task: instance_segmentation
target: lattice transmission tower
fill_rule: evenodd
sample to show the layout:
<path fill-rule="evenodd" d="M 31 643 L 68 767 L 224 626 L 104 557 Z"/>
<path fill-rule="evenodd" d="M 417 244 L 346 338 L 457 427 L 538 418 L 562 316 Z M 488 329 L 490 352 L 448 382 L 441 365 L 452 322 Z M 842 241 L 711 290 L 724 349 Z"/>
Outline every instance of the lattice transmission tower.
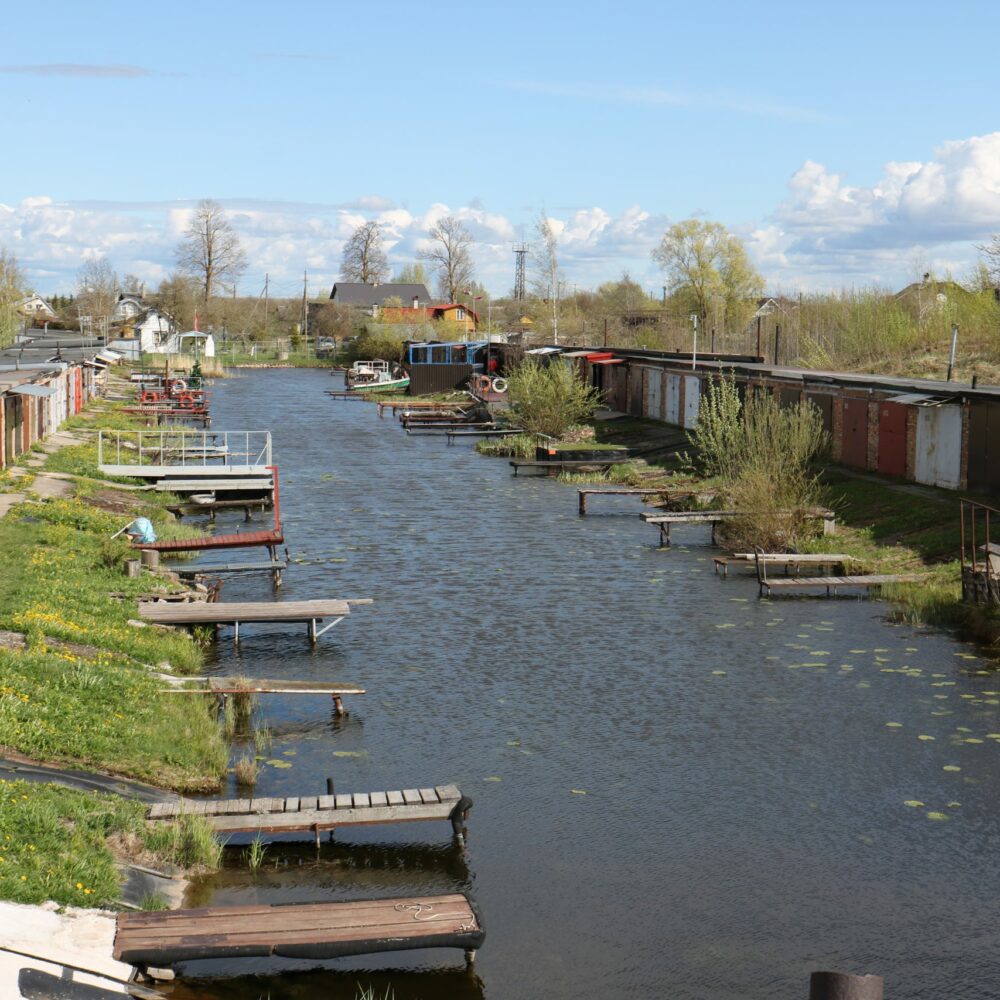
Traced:
<path fill-rule="evenodd" d="M 515 301 L 523 301 L 526 296 L 525 280 L 526 278 L 526 259 L 529 249 L 528 244 L 515 244 L 513 250 L 515 257 L 515 274 L 514 295 Z"/>

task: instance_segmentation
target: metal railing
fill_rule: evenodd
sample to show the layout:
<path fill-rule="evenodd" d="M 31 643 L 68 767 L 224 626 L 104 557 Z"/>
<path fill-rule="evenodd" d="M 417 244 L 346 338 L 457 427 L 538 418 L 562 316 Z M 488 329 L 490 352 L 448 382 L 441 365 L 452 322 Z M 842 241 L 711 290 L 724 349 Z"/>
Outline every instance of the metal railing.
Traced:
<path fill-rule="evenodd" d="M 135 466 L 218 467 L 261 467 L 272 465 L 271 431 L 199 431 L 183 430 L 139 430 L 133 431 L 101 430 L 98 437 L 98 466 Z"/>
<path fill-rule="evenodd" d="M 960 502 L 961 565 L 963 600 L 970 603 L 1000 605 L 1000 545 L 993 541 L 993 529 L 1000 525 L 1000 510 L 978 502 L 963 498 Z"/>

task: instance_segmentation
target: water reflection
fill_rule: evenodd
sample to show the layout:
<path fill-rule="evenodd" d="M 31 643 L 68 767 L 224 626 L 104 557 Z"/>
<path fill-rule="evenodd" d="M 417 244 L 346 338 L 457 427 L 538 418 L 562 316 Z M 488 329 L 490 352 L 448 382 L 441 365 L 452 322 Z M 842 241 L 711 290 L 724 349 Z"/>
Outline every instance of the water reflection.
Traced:
<path fill-rule="evenodd" d="M 348 702 L 351 717 L 338 721 L 322 698 L 268 696 L 259 705 L 272 736 L 255 795 L 321 795 L 330 776 L 341 793 L 456 784 L 474 799 L 469 855 L 455 854 L 447 822 L 345 830 L 319 851 L 302 838 L 270 848 L 256 876 L 231 865 L 197 887 L 198 902 L 273 902 L 470 891 L 479 902 L 488 935 L 477 964 L 492 1000 L 658 998 L 675 982 L 691 1000 L 803 995 L 810 969 L 831 967 L 883 973 L 894 994 L 916 1000 L 993 995 L 994 886 L 1000 878 L 1000 682 L 973 650 L 943 635 L 884 620 L 885 606 L 865 601 L 759 601 L 753 577 L 715 578 L 710 551 L 696 542 L 658 551 L 656 533 L 636 517 L 577 517 L 575 487 L 547 479 L 512 479 L 508 465 L 426 437 L 407 437 L 364 404 L 331 402 L 326 373 L 265 372 L 217 385 L 213 402 L 216 427 L 272 426 L 282 477 L 284 526 L 293 558 L 279 599 L 374 597 L 310 648 L 301 628 L 246 626 L 238 653 L 223 639 L 215 670 L 252 676 L 361 683 L 369 693 Z M 395 970 L 373 979 L 376 957 L 309 974 L 258 960 L 214 965 L 184 997 L 356 998 L 357 982 L 392 985 L 397 998 L 471 995 L 457 955 L 412 953 L 388 958 Z M 226 599 L 270 600 L 270 582 L 249 576 L 228 581 Z M 638 502 L 602 497 L 600 511 L 639 511 Z M 236 530 L 239 514 L 220 516 L 217 530 Z"/>

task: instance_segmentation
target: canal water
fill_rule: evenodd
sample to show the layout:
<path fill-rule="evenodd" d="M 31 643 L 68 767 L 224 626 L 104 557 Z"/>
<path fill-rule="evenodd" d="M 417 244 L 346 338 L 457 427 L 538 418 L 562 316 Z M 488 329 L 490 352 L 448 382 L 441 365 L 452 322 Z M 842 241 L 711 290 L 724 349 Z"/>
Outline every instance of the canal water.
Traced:
<path fill-rule="evenodd" d="M 488 933 L 473 976 L 465 973 L 460 952 L 413 952 L 338 961 L 319 971 L 265 960 L 190 964 L 171 998 L 356 998 L 361 988 L 392 989 L 396 1000 L 679 998 L 722 1000 L 807 996 L 809 971 L 823 968 L 884 974 L 889 997 L 995 997 L 1000 751 L 1000 680 L 974 650 L 945 635 L 891 623 L 887 604 L 849 599 L 760 601 L 753 578 L 716 578 L 705 533 L 693 528 L 673 550 L 657 550 L 657 531 L 639 521 L 632 498 L 592 502 L 593 515 L 577 517 L 575 487 L 549 479 L 512 478 L 508 464 L 432 437 L 407 436 L 370 404 L 333 400 L 323 391 L 338 384 L 326 371 L 247 371 L 212 390 L 215 428 L 272 430 L 281 477 L 282 519 L 292 561 L 277 600 L 374 597 L 310 648 L 303 626 L 245 626 L 239 652 L 223 637 L 215 669 L 255 676 L 357 682 L 369 693 L 348 701 L 351 717 L 338 721 L 323 698 L 268 696 L 259 709 L 274 738 L 256 791 L 267 796 L 322 794 L 329 775 L 344 792 L 456 783 L 475 800 L 466 853 L 452 845 L 447 822 L 344 830 L 317 852 L 308 838 L 269 845 L 261 869 L 251 873 L 237 844 L 221 873 L 194 886 L 191 905 L 313 901 L 464 891 L 476 897 Z M 249 576 L 226 582 L 225 599 L 271 599 L 269 579 Z"/>

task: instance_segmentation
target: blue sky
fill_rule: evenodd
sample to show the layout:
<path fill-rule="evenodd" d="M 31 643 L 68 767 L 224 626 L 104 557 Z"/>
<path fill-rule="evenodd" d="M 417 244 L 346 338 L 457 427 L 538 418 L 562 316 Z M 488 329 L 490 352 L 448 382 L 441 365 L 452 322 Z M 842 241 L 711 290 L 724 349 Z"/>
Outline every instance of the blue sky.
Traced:
<path fill-rule="evenodd" d="M 651 289 L 661 282 L 648 253 L 669 223 L 698 213 L 739 230 L 772 287 L 809 289 L 905 281 L 922 268 L 963 271 L 974 257 L 971 245 L 1000 229 L 1000 141 L 991 4 L 958 1 L 943 11 L 920 1 L 815 5 L 784 3 L 457 4 L 177 3 L 166 5 L 42 2 L 5 10 L 6 45 L 0 55 L 0 92 L 8 136 L 31 137 L 8 147 L 0 165 L 0 241 L 19 257 L 40 290 L 68 289 L 83 258 L 100 254 L 154 282 L 168 272 L 187 210 L 203 196 L 222 201 L 246 240 L 252 262 L 247 289 L 267 271 L 290 287 L 306 266 L 323 282 L 334 278 L 344 237 L 364 217 L 385 221 L 395 263 L 411 261 L 433 222 L 448 211 L 462 216 L 476 235 L 479 272 L 496 295 L 512 284 L 511 240 L 530 233 L 542 209 L 558 226 L 566 281 L 586 287 L 629 271 Z"/>

